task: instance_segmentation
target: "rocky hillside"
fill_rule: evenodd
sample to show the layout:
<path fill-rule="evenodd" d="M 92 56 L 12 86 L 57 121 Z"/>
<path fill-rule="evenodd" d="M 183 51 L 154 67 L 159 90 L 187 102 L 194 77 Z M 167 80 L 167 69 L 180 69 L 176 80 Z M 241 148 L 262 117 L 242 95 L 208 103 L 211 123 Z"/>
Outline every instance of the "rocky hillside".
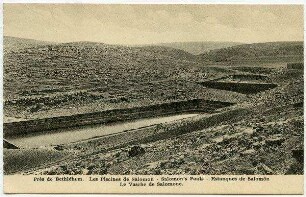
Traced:
<path fill-rule="evenodd" d="M 165 46 L 177 49 L 183 50 L 192 54 L 197 55 L 207 52 L 211 50 L 219 49 L 233 46 L 240 45 L 243 43 L 233 42 L 175 42 L 171 43 L 161 43 L 157 45 L 164 46 Z"/>
<path fill-rule="evenodd" d="M 41 41 L 32 39 L 19 38 L 15 37 L 5 36 L 3 38 L 4 50 L 5 52 L 16 51 L 22 49 L 36 47 L 48 44 L 56 44 L 54 43 L 45 41 Z"/>
<path fill-rule="evenodd" d="M 102 110 L 120 107 L 131 107 L 156 104 L 162 102 L 170 102 L 180 100 L 186 100 L 198 98 L 231 102 L 235 102 L 245 98 L 240 94 L 229 92 L 225 93 L 220 90 L 207 88 L 203 91 L 203 86 L 197 82 L 236 73 L 241 71 L 235 69 L 206 66 L 208 61 L 213 64 L 219 61 L 230 60 L 237 58 L 258 57 L 261 53 L 273 58 L 283 55 L 301 56 L 303 47 L 300 43 L 274 43 L 247 45 L 242 45 L 213 51 L 200 55 L 194 55 L 182 50 L 161 46 L 152 46 L 132 47 L 90 42 L 80 42 L 53 44 L 44 44 L 39 41 L 33 41 L 34 44 L 25 44 L 17 50 L 10 50 L 12 45 L 3 44 L 5 49 L 4 58 L 4 85 L 5 113 L 7 117 L 31 118 L 35 112 L 39 117 L 57 114 L 62 115 L 70 110 L 72 114 L 80 112 L 82 107 L 84 113 L 94 110 Z M 240 49 L 248 45 L 248 50 Z"/>
<path fill-rule="evenodd" d="M 208 117 L 200 115 L 187 119 L 164 124 L 160 124 L 146 129 L 133 132 L 128 132 L 117 136 L 103 137 L 59 147 L 62 152 L 77 153 L 74 157 L 78 159 L 59 162 L 29 173 L 30 174 L 59 174 L 82 175 L 103 174 L 156 175 L 243 175 L 303 175 L 303 141 L 304 137 L 303 122 L 303 71 L 282 69 L 273 74 L 273 78 L 279 82 L 279 87 L 249 97 L 248 101 L 224 110 L 220 113 Z M 293 71 L 296 77 L 283 78 L 283 76 L 292 76 Z M 154 134 L 149 138 L 149 133 Z"/>
<path fill-rule="evenodd" d="M 83 42 L 75 42 L 73 43 L 51 44 L 22 49 L 6 53 L 4 57 L 4 82 L 5 98 L 8 99 L 18 96 L 29 96 L 38 95 L 42 93 L 62 92 L 84 90 L 95 88 L 102 88 L 98 91 L 106 92 L 122 88 L 128 90 L 130 86 L 139 85 L 144 83 L 169 80 L 175 78 L 181 77 L 182 72 L 184 76 L 193 71 L 192 66 L 200 64 L 196 60 L 195 56 L 184 51 L 161 46 L 131 47 L 109 45 L 101 43 Z"/>
<path fill-rule="evenodd" d="M 240 45 L 219 49 L 213 50 L 199 55 L 199 58 L 204 61 L 219 62 L 242 61 L 240 60 L 256 60 L 271 59 L 278 60 L 276 59 L 290 58 L 294 57 L 299 60 L 303 60 L 303 53 L 304 49 L 303 46 L 303 42 L 271 42 L 269 43 L 262 43 L 248 44 Z"/>

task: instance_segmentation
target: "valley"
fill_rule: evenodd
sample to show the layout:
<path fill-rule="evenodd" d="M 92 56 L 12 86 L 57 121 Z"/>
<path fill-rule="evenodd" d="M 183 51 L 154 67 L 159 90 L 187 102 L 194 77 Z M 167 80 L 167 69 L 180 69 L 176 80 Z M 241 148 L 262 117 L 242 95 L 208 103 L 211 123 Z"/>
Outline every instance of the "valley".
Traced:
<path fill-rule="evenodd" d="M 239 44 L 223 48 L 209 49 L 200 54 L 193 54 L 183 50 L 166 46 L 126 46 L 89 42 L 57 43 L 45 43 L 6 37 L 5 41 L 4 60 L 4 135 L 7 142 L 15 145 L 19 149 L 4 148 L 4 169 L 6 174 L 88 174 L 261 174 L 302 174 L 303 126 L 303 69 L 288 67 L 288 63 L 303 63 L 303 42 L 283 42 L 252 44 Z"/>

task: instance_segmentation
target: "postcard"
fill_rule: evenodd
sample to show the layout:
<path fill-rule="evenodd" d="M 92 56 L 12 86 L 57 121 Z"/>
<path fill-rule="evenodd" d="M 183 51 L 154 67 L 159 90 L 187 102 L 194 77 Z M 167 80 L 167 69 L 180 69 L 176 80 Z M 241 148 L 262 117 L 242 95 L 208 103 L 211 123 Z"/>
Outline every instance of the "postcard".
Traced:
<path fill-rule="evenodd" d="M 304 164 L 304 28 L 303 5 L 242 4 L 98 4 L 4 3 L 3 8 L 3 133 L 4 193 L 79 193 L 174 194 L 303 194 Z"/>

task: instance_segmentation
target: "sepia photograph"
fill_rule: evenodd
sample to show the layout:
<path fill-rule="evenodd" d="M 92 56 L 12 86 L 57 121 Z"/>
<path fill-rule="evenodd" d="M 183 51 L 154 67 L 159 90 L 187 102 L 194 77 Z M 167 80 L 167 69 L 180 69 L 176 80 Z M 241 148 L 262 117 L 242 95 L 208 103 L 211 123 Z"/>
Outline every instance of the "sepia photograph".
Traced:
<path fill-rule="evenodd" d="M 3 8 L 3 161 L 4 175 L 68 175 L 69 182 L 77 178 L 70 175 L 163 175 L 165 182 L 168 175 L 304 175 L 304 117 L 303 113 L 304 91 L 304 26 L 303 5 L 249 5 L 211 4 L 19 4 L 4 3 Z M 110 177 L 102 181 L 117 181 Z"/>

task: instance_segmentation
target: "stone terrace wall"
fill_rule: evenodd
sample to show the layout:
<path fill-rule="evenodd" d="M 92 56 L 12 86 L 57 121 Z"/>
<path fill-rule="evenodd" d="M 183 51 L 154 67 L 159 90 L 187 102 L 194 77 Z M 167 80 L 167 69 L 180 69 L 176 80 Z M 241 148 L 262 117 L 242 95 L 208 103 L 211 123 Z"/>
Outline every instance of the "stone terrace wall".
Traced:
<path fill-rule="evenodd" d="M 202 85 L 209 88 L 220 89 L 225 90 L 232 91 L 244 94 L 255 94 L 259 92 L 277 87 L 277 85 L 276 84 L 264 83 L 243 83 L 225 82 L 211 81 L 207 81 L 205 82 L 201 82 Z"/>
<path fill-rule="evenodd" d="M 302 63 L 287 63 L 287 68 L 290 69 L 304 69 L 304 64 Z"/>

